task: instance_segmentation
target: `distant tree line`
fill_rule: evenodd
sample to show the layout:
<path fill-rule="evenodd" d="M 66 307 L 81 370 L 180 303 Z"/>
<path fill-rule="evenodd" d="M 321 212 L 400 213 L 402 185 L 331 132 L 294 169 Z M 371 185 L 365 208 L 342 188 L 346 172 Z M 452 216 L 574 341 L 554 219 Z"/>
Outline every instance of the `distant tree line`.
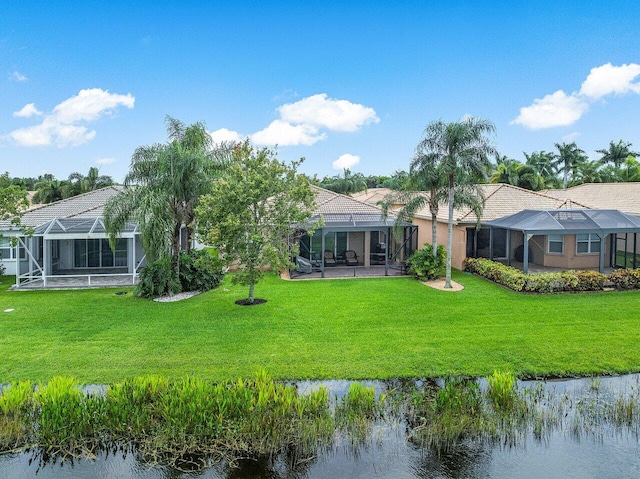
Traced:
<path fill-rule="evenodd" d="M 504 183 L 535 191 L 544 189 L 565 188 L 587 183 L 640 182 L 640 164 L 637 158 L 640 154 L 632 149 L 631 143 L 620 140 L 617 142 L 611 141 L 607 149 L 595 150 L 601 157 L 595 160 L 590 160 L 583 150 L 578 147 L 575 142 L 569 143 L 555 143 L 555 151 L 551 152 L 543 151 L 524 153 L 525 163 L 497 154 L 489 172 L 490 183 Z"/>
<path fill-rule="evenodd" d="M 36 191 L 31 202 L 35 204 L 46 204 L 75 196 L 114 184 L 112 177 L 105 175 L 100 175 L 98 167 L 90 167 L 86 176 L 78 172 L 71 173 L 66 180 L 57 180 L 53 174 L 44 174 L 36 178 L 32 177 L 17 177 L 11 178 L 11 184 L 23 190 L 30 191 Z"/>

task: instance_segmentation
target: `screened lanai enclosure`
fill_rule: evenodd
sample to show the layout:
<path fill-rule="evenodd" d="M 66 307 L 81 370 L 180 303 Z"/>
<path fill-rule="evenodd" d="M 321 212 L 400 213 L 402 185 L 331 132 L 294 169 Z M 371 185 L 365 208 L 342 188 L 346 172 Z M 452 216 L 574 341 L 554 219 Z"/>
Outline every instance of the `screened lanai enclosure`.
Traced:
<path fill-rule="evenodd" d="M 524 210 L 518 213 L 485 223 L 482 228 L 467 228 L 467 257 L 484 257 L 504 262 L 509 265 L 520 264 L 524 272 L 529 272 L 530 265 L 563 269 L 596 269 L 602 273 L 607 268 L 635 268 L 640 265 L 638 237 L 640 232 L 640 218 L 616 210 L 561 209 L 557 210 Z"/>
<path fill-rule="evenodd" d="M 323 226 L 315 230 L 312 235 L 308 235 L 304 230 L 300 230 L 297 239 L 299 243 L 299 256 L 304 262 L 302 269 L 298 258 L 292 276 L 296 276 L 295 272 L 314 275 L 322 278 L 344 276 L 387 276 L 405 274 L 407 269 L 406 261 L 418 247 L 417 226 L 407 223 L 394 228 L 395 218 L 390 216 L 385 219 L 378 211 L 374 213 L 328 213 L 314 216 L 310 221 L 316 221 L 321 218 Z"/>
<path fill-rule="evenodd" d="M 128 222 L 112 250 L 102 218 L 83 218 L 55 218 L 35 228 L 31 236 L 18 236 L 12 253 L 16 260 L 16 288 L 44 288 L 130 285 L 136 283 L 138 273 L 145 261 L 145 257 L 136 223 Z"/>

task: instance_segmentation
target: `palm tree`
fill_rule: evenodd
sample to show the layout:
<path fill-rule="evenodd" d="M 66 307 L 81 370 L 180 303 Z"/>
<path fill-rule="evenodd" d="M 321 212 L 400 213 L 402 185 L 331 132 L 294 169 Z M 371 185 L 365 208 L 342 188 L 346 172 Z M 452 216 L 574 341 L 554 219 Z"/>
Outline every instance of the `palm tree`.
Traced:
<path fill-rule="evenodd" d="M 518 185 L 518 181 L 519 177 L 518 172 L 518 167 L 522 166 L 522 164 L 513 159 L 504 156 L 502 157 L 496 157 L 496 168 L 492 172 L 489 181 L 491 183 L 504 183 L 514 185 Z"/>
<path fill-rule="evenodd" d="M 448 229 L 445 288 L 451 288 L 451 264 L 453 225 L 456 185 L 470 185 L 472 190 L 479 190 L 472 185 L 472 180 L 482 180 L 490 163 L 489 156 L 495 154 L 495 150 L 485 135 L 495 132 L 495 127 L 490 121 L 469 117 L 457 122 L 446 123 L 440 120 L 430 123 L 425 130 L 425 138 L 419 143 L 419 148 L 429 155 L 433 155 L 434 159 L 440 166 L 442 173 L 446 178 L 448 193 Z M 462 182 L 457 181 L 462 178 Z"/>
<path fill-rule="evenodd" d="M 563 172 L 563 189 L 566 189 L 568 184 L 569 176 L 573 176 L 582 163 L 586 162 L 588 158 L 583 150 L 577 147 L 576 142 L 570 143 L 555 143 L 555 146 L 558 150 L 558 154 L 555 155 L 553 165 L 558 173 Z"/>
<path fill-rule="evenodd" d="M 554 188 L 559 187 L 559 180 L 557 176 L 557 172 L 553 165 L 555 156 L 552 152 L 540 151 L 529 154 L 523 152 L 526 160 L 525 164 L 535 169 L 538 174 L 542 177 L 544 184 L 543 188 Z"/>
<path fill-rule="evenodd" d="M 362 173 L 351 173 L 350 169 L 345 168 L 343 172 L 343 176 L 338 175 L 333 177 L 323 184 L 324 187 L 335 192 L 349 195 L 361 191 L 367 191 L 367 183 L 366 179 Z"/>
<path fill-rule="evenodd" d="M 125 190 L 107 203 L 104 213 L 106 228 L 113 243 L 128 221 L 133 220 L 138 222 L 145 251 L 150 261 L 171 255 L 173 267 L 177 273 L 179 266 L 180 234 L 183 224 L 187 232 L 186 244 L 188 250 L 195 220 L 194 210 L 200 196 L 208 190 L 211 181 L 220 169 L 220 159 L 212 148 L 212 141 L 203 124 L 196 123 L 187 127 L 179 121 L 168 116 L 166 120 L 169 143 L 138 147 L 132 156 L 129 172 L 124 179 Z"/>
<path fill-rule="evenodd" d="M 601 168 L 602 164 L 600 161 L 585 161 L 579 165 L 575 172 L 574 178 L 570 184 L 573 186 L 586 183 L 598 183 L 603 182 L 603 176 Z"/>
<path fill-rule="evenodd" d="M 636 152 L 630 150 L 632 144 L 628 142 L 624 142 L 620 140 L 616 143 L 611 141 L 608 149 L 602 149 L 595 151 L 603 156 L 599 160 L 599 162 L 604 165 L 609 164 L 613 164 L 616 168 L 620 168 L 627 159 L 629 155 L 636 156 L 640 156 L 640 153 Z"/>
<path fill-rule="evenodd" d="M 44 178 L 35 184 L 36 192 L 32 199 L 33 203 L 39 203 L 48 204 L 60 200 L 64 198 L 64 191 L 66 182 L 54 179 L 53 175 L 48 174 L 43 177 Z"/>

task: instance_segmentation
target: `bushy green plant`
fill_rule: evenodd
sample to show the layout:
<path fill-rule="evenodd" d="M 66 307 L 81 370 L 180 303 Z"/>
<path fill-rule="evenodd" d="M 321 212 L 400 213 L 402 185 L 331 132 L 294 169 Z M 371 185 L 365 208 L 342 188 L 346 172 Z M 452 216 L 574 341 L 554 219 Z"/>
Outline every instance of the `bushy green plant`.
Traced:
<path fill-rule="evenodd" d="M 224 277 L 222 265 L 216 256 L 207 250 L 197 250 L 193 249 L 188 253 L 181 251 L 180 256 L 180 266 L 179 277 L 181 285 L 183 291 L 208 291 L 218 286 Z"/>
<path fill-rule="evenodd" d="M 453 377 L 445 381 L 444 387 L 438 390 L 435 397 L 435 409 L 436 413 L 471 414 L 475 414 L 481 411 L 483 406 L 483 400 L 481 391 L 477 382 L 471 379 L 457 377 Z"/>
<path fill-rule="evenodd" d="M 607 275 L 594 271 L 566 271 L 554 273 L 526 274 L 509 266 L 483 258 L 467 258 L 464 262 L 464 270 L 474 273 L 518 292 L 523 291 L 541 293 L 550 293 L 566 291 L 598 291 L 603 289 L 604 284 L 607 280 Z M 640 274 L 637 275 L 637 280 L 632 279 L 633 273 L 618 274 L 617 278 L 621 284 L 620 289 L 633 289 L 632 284 L 640 285 Z"/>
<path fill-rule="evenodd" d="M 491 376 L 487 377 L 488 387 L 488 396 L 496 409 L 503 410 L 508 410 L 513 406 L 516 395 L 515 387 L 516 385 L 516 378 L 514 374 L 509 372 L 503 372 L 495 371 Z"/>
<path fill-rule="evenodd" d="M 433 249 L 431 244 L 426 244 L 423 248 L 418 250 L 409 258 L 407 262 L 409 266 L 409 272 L 414 275 L 419 279 L 424 280 L 434 279 L 444 274 L 445 263 L 446 259 L 446 253 L 445 249 L 442 245 L 438 245 L 435 257 L 433 254 Z"/>
<path fill-rule="evenodd" d="M 143 267 L 140 273 L 139 281 L 134 291 L 137 296 L 148 297 L 156 297 L 165 294 L 178 294 L 182 289 L 178 275 L 172 266 L 171 258 L 167 257 L 158 260 Z"/>
<path fill-rule="evenodd" d="M 612 283 L 617 290 L 631 290 L 640 288 L 640 269 L 616 269 L 609 274 L 607 279 Z"/>
<path fill-rule="evenodd" d="M 3 388 L 2 393 L 0 396 L 0 410 L 4 416 L 15 416 L 20 414 L 25 409 L 26 409 L 33 397 L 33 384 L 29 381 L 21 381 L 19 382 L 15 382 L 7 387 Z"/>

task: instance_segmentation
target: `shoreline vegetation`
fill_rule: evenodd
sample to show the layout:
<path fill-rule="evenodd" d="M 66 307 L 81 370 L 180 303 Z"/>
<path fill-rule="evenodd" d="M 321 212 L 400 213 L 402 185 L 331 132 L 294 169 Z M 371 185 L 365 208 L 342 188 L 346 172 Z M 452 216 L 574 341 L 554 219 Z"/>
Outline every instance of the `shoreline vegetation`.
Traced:
<path fill-rule="evenodd" d="M 190 469 L 202 469 L 223 461 L 233 467 L 241 458 L 276 458 L 284 454 L 292 463 L 305 463 L 339 442 L 355 450 L 375 439 L 375 429 L 395 424 L 406 433 L 406 440 L 414 447 L 436 453 L 450 452 L 463 445 L 478 444 L 518 446 L 530 437 L 542 442 L 556 431 L 567 431 L 577 440 L 586 437 L 599 438 L 629 434 L 637 438 L 640 431 L 640 393 L 635 382 L 616 392 L 607 388 L 596 378 L 581 390 L 558 392 L 539 383 L 518 386 L 515 374 L 496 371 L 484 381 L 454 376 L 440 381 L 414 381 L 392 380 L 380 382 L 378 387 L 352 382 L 342 397 L 332 396 L 323 384 L 302 394 L 295 385 L 275 381 L 263 370 L 248 378 L 225 383 L 214 383 L 191 377 L 171 381 L 161 376 L 138 377 L 84 393 L 72 377 L 56 377 L 37 387 L 29 381 L 16 382 L 3 388 L 0 394 L 0 453 L 43 452 L 52 460 L 80 457 L 94 458 L 103 450 L 135 452 L 144 463 L 167 465 L 178 469 L 187 464 Z"/>
<path fill-rule="evenodd" d="M 640 371 L 640 317 L 637 313 L 640 299 L 637 291 L 593 292 L 569 295 L 522 295 L 471 275 L 454 270 L 453 279 L 466 287 L 454 295 L 425 287 L 413 278 L 366 278 L 347 281 L 312 281 L 290 282 L 268 274 L 255 293 L 269 301 L 254 308 L 239 308 L 233 303 L 246 294 L 226 278 L 218 288 L 177 303 L 159 303 L 117 292 L 128 288 L 61 291 L 8 291 L 12 278 L 0 278 L 0 318 L 4 335 L 0 343 L 0 383 L 25 380 L 42 383 L 57 375 L 71 376 L 85 384 L 108 384 L 143 375 L 160 374 L 171 379 L 190 376 L 217 382 L 250 375 L 263 367 L 277 380 L 330 379 L 372 379 L 461 376 L 486 377 L 496 369 L 512 371 L 520 378 L 567 377 L 620 374 Z"/>

